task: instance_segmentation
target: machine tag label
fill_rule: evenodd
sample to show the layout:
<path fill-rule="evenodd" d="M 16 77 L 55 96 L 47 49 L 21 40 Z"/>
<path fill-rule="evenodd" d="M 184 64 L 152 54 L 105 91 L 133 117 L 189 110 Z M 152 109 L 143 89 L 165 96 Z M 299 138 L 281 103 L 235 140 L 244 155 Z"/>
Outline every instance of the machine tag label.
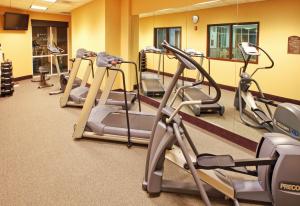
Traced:
<path fill-rule="evenodd" d="M 296 183 L 285 183 L 281 182 L 279 185 L 279 189 L 284 191 L 299 192 L 300 192 L 300 184 Z"/>

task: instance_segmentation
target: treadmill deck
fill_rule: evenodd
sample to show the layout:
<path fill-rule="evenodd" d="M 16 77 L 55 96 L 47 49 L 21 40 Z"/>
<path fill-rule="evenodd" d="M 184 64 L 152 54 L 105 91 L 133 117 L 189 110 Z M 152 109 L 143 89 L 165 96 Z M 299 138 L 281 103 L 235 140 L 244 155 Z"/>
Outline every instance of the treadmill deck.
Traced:
<path fill-rule="evenodd" d="M 158 79 L 143 79 L 142 81 L 142 85 L 143 91 L 146 96 L 156 96 L 160 97 L 164 95 L 165 91 L 164 87 Z"/>
<path fill-rule="evenodd" d="M 128 134 L 126 112 L 118 107 L 105 105 L 98 105 L 92 109 L 90 116 L 87 123 L 87 131 L 91 131 L 95 133 L 100 136 L 107 134 L 116 135 L 127 136 Z M 130 130 L 131 136 L 149 139 L 152 131 L 153 124 L 155 120 L 155 115 L 145 113 L 141 112 L 137 112 L 129 111 L 129 118 Z"/>
<path fill-rule="evenodd" d="M 200 104 L 188 105 L 193 112 L 196 116 L 200 116 L 202 112 L 203 113 L 218 113 L 221 115 L 223 115 L 224 111 L 224 106 L 221 105 L 217 103 L 213 104 Z M 190 87 L 192 88 L 188 88 L 184 89 L 184 92 L 180 92 L 179 94 L 182 99 L 183 96 L 183 100 L 186 101 L 204 100 L 208 100 L 212 98 L 211 97 L 203 92 L 200 87 Z"/>
<path fill-rule="evenodd" d="M 72 90 L 69 97 L 69 100 L 77 104 L 81 104 L 83 105 L 87 97 L 89 88 L 88 87 L 84 87 L 80 86 L 82 87 L 78 87 Z M 107 100 L 107 105 L 115 105 L 125 107 L 124 93 L 123 92 L 115 91 L 111 91 Z M 135 101 L 136 99 L 136 95 L 135 93 L 127 92 L 127 102 L 129 109 Z M 102 93 L 99 89 L 96 99 L 97 99 L 98 101 L 101 96 Z"/>

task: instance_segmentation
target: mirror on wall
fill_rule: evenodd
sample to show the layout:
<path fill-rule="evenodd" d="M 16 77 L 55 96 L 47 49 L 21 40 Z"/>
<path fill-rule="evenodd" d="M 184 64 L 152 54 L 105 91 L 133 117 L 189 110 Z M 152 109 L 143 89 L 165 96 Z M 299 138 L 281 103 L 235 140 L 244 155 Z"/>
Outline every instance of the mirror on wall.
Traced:
<path fill-rule="evenodd" d="M 299 105 L 300 94 L 295 89 L 299 82 L 296 77 L 300 73 L 297 65 L 300 59 L 300 49 L 298 51 L 290 52 L 289 47 L 300 48 L 300 40 L 296 43 L 289 42 L 290 38 L 300 39 L 300 28 L 296 29 L 298 24 L 299 15 L 296 8 L 300 6 L 299 2 L 291 1 L 286 2 L 265 0 L 266 1 L 256 1 L 251 3 L 239 4 L 237 8 L 237 25 L 233 25 L 232 33 L 234 41 L 232 43 L 234 57 L 237 61 L 236 65 L 237 69 L 235 73 L 236 79 L 235 83 L 236 87 L 245 88 L 246 84 L 244 85 L 246 74 L 253 80 L 242 96 L 241 102 L 244 102 L 245 108 L 243 112 L 236 112 L 235 119 L 235 130 L 243 127 L 248 124 L 247 128 L 250 138 L 254 141 L 258 141 L 261 135 L 266 132 L 271 131 L 279 132 L 288 134 L 293 137 L 299 133 L 297 127 L 294 123 L 299 121 L 295 110 L 291 108 L 298 108 L 294 104 Z M 241 46 L 244 51 L 246 59 L 249 58 L 249 64 L 240 72 L 239 68 L 244 65 L 241 60 L 241 52 L 235 53 L 239 50 L 237 46 L 241 41 L 245 44 Z M 276 113 L 277 108 L 285 112 L 285 116 L 277 116 Z M 278 10 L 283 11 L 280 16 L 276 15 Z M 289 104 L 282 104 L 284 101 Z M 251 55 L 248 54 L 251 49 Z"/>
<path fill-rule="evenodd" d="M 184 7 L 165 8 L 145 14 L 140 15 L 139 24 L 139 50 L 149 46 L 161 49 L 160 43 L 164 40 L 182 49 L 194 52 L 194 57 L 213 78 L 218 83 L 222 94 L 219 102 L 212 109 L 197 115 L 197 108 L 182 107 L 183 112 L 220 128 L 225 129 L 231 134 L 240 136 L 254 142 L 258 142 L 261 137 L 267 130 L 248 126 L 241 117 L 242 113 L 238 109 L 239 99 L 236 90 L 240 84 L 241 78 L 241 69 L 244 65 L 244 60 L 239 45 L 243 42 L 259 45 L 271 56 L 275 63 L 273 69 L 262 69 L 254 73 L 253 78 L 258 82 L 266 96 L 278 100 L 291 99 L 299 102 L 300 98 L 292 85 L 298 85 L 295 75 L 300 73 L 296 68 L 299 55 L 287 53 L 288 37 L 300 35 L 296 25 L 297 13 L 295 9 L 297 2 L 291 2 L 288 6 L 279 1 L 270 2 L 270 0 L 260 1 L 216 1 L 201 1 L 191 4 L 189 0 Z M 177 61 L 172 59 L 171 55 L 162 51 L 163 55 L 155 53 L 147 55 L 147 64 L 148 71 L 155 72 L 160 69 L 160 78 L 165 88 L 177 67 Z M 191 90 L 190 97 L 201 94 L 201 98 L 215 95 L 215 89 L 210 86 L 207 80 L 202 78 L 196 71 L 186 70 L 183 77 L 184 81 L 179 81 L 178 86 L 191 84 L 196 81 L 202 81 L 197 90 Z M 251 56 L 247 65 L 247 71 L 251 76 L 257 68 L 269 66 L 270 62 L 265 54 Z M 287 15 L 279 18 L 276 14 L 276 8 L 286 7 Z M 257 96 L 258 91 L 252 83 L 250 88 L 252 96 Z M 294 83 L 286 86 L 279 83 L 284 79 Z M 262 107 L 264 112 L 268 113 L 263 103 L 257 103 L 258 108 Z M 183 98 L 176 98 L 176 105 L 180 104 Z M 159 102 L 161 98 L 155 96 L 154 99 Z M 269 107 L 272 112 L 275 108 Z M 220 115 L 224 110 L 224 114 Z"/>

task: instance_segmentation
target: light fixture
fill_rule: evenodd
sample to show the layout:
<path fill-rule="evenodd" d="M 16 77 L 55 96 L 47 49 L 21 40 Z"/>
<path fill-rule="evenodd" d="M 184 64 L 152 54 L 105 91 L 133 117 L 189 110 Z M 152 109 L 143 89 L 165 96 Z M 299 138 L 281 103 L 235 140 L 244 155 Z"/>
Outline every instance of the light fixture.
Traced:
<path fill-rule="evenodd" d="M 165 9 L 159 10 L 156 12 L 168 12 L 166 11 L 175 10 L 172 8 L 167 8 Z"/>
<path fill-rule="evenodd" d="M 207 4 L 215 3 L 220 1 L 222 0 L 210 0 L 212 1 L 208 1 L 195 4 L 192 6 L 199 6 Z"/>
<path fill-rule="evenodd" d="M 195 15 L 193 15 L 192 18 L 192 22 L 195 24 L 197 24 L 199 20 L 199 16 Z"/>
<path fill-rule="evenodd" d="M 44 11 L 48 9 L 47 7 L 35 5 L 31 5 L 31 7 L 30 8 L 34 10 L 40 10 Z"/>
<path fill-rule="evenodd" d="M 44 1 L 52 3 L 54 3 L 58 0 L 42 0 Z"/>

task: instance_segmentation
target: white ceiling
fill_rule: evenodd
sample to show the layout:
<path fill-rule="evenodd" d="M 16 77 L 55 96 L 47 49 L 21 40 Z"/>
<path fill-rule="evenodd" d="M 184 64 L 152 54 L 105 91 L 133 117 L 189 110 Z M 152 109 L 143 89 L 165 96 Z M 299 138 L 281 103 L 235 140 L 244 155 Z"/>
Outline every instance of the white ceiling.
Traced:
<path fill-rule="evenodd" d="M 93 0 L 58 0 L 54 3 L 47 2 L 42 0 L 0 0 L 0 6 L 10 7 L 25 10 L 37 11 L 39 12 L 41 11 L 29 9 L 31 8 L 29 7 L 33 4 L 41 6 L 46 6 L 48 9 L 42 12 L 50 13 L 54 13 L 67 14 L 74 9 L 91 1 Z"/>
<path fill-rule="evenodd" d="M 211 8 L 216 7 L 220 7 L 224 6 L 240 4 L 249 3 L 254 2 L 263 1 L 265 0 L 208 0 L 203 3 L 200 3 L 188 6 L 176 8 L 169 8 L 156 11 L 152 12 L 144 13 L 140 14 L 139 17 L 145 17 L 159 15 L 163 15 L 167 14 L 184 12 L 196 10 Z"/>
<path fill-rule="evenodd" d="M 54 3 L 47 2 L 42 0 L 0 0 L 0 6 L 10 7 L 25 10 L 31 10 L 30 7 L 33 4 L 41 6 L 46 6 L 48 9 L 42 12 L 50 13 L 54 13 L 67 14 L 72 11 L 72 10 L 85 4 L 93 0 L 58 0 Z M 140 14 L 140 17 L 144 17 L 156 15 L 162 15 L 166 14 L 183 12 L 188 11 L 204 9 L 209 8 L 218 7 L 237 4 L 237 2 L 240 4 L 253 2 L 260 1 L 264 0 L 207 0 L 207 2 L 205 3 L 196 4 L 184 7 L 176 8 L 170 8 L 152 12 Z"/>

